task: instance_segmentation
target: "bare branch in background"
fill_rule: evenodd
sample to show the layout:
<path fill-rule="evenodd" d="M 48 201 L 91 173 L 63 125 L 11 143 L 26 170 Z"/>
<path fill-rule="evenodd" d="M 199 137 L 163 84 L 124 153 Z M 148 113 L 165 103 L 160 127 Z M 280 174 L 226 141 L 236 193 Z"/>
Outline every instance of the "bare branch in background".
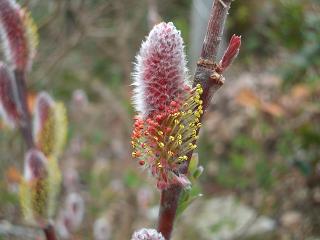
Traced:
<path fill-rule="evenodd" d="M 150 29 L 152 29 L 153 26 L 158 23 L 161 22 L 161 18 L 158 11 L 157 0 L 148 0 L 148 24 Z"/>

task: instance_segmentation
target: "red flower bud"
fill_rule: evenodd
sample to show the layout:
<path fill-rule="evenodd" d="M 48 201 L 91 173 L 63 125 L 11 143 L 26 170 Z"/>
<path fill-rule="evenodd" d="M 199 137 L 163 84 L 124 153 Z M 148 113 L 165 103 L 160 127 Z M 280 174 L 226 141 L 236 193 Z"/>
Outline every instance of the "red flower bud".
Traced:
<path fill-rule="evenodd" d="M 223 71 L 228 67 L 230 66 L 232 62 L 237 56 L 239 52 L 241 44 L 241 36 L 236 36 L 235 34 L 232 36 L 226 51 L 225 52 L 219 64 L 221 68 L 222 72 Z"/>

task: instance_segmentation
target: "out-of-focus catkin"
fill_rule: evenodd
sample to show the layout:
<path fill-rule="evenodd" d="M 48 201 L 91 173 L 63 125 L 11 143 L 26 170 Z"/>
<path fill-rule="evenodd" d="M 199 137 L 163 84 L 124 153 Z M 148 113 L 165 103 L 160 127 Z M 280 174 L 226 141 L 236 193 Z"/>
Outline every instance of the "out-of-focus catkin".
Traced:
<path fill-rule="evenodd" d="M 0 62 L 0 115 L 1 115 L 3 119 L 5 124 L 11 127 L 12 127 L 16 126 L 19 119 L 20 113 L 19 115 L 18 107 L 15 96 L 14 91 L 14 83 L 15 85 L 13 74 L 6 64 Z"/>
<path fill-rule="evenodd" d="M 2 40 L 3 44 L 3 48 L 5 55 L 7 61 L 14 70 L 25 71 L 31 68 L 32 62 L 36 52 L 36 48 L 38 44 L 38 40 L 36 28 L 30 15 L 25 9 L 21 9 L 19 5 L 13 0 L 0 0 L 0 36 Z"/>
<path fill-rule="evenodd" d="M 33 128 L 34 132 L 34 136 L 35 142 L 38 148 L 47 156 L 51 156 L 58 157 L 62 151 L 66 140 L 67 130 L 67 120 L 65 106 L 61 103 L 57 103 L 45 92 L 41 92 L 38 96 L 36 102 Z"/>

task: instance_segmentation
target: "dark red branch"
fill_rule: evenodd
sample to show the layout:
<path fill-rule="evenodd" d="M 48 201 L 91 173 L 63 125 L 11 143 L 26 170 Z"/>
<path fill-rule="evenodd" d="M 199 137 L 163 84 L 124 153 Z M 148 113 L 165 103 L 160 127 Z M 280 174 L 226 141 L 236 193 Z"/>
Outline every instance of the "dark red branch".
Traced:
<path fill-rule="evenodd" d="M 162 191 L 161 194 L 160 207 L 159 211 L 158 228 L 158 232 L 162 233 L 166 240 L 169 240 L 171 235 L 175 218 L 176 212 L 177 206 L 178 208 L 179 197 L 182 190 L 182 188 L 178 185 L 172 185 L 167 189 Z"/>
<path fill-rule="evenodd" d="M 222 71 L 216 62 L 217 54 L 222 37 L 225 22 L 231 2 L 231 0 L 215 0 L 213 4 L 211 14 L 209 19 L 208 26 L 202 49 L 200 59 L 197 64 L 197 67 L 195 73 L 193 87 L 200 83 L 203 89 L 203 93 L 201 97 L 203 101 L 203 109 L 206 110 L 211 100 L 213 95 L 223 84 L 223 78 L 220 74 Z M 173 227 L 177 208 L 182 187 L 178 185 L 172 185 L 171 187 L 161 192 L 161 198 L 158 225 L 158 231 L 162 233 L 166 240 L 170 239 Z M 188 153 L 188 159 L 179 171 L 185 175 L 188 171 L 189 162 L 193 152 Z"/>
<path fill-rule="evenodd" d="M 48 225 L 44 228 L 43 229 L 45 236 L 47 240 L 57 240 L 54 229 L 54 227 L 50 224 Z"/>
<path fill-rule="evenodd" d="M 215 0 L 212 7 L 211 15 L 210 15 L 206 34 L 204 40 L 200 57 L 207 60 L 214 61 L 216 60 L 217 55 L 222 37 L 224 28 L 225 22 L 229 8 L 230 8 L 231 0 Z"/>

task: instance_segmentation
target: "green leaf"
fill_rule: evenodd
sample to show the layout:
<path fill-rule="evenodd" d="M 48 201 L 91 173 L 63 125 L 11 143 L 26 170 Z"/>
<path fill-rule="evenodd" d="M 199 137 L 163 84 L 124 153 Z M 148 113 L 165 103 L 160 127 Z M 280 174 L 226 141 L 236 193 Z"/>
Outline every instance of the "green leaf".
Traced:
<path fill-rule="evenodd" d="M 196 170 L 197 170 L 199 161 L 198 155 L 197 153 L 193 153 L 193 154 L 190 161 L 189 166 L 189 172 L 192 176 L 193 174 Z"/>
<path fill-rule="evenodd" d="M 177 211 L 177 216 L 180 216 L 189 205 L 193 202 L 200 197 L 204 196 L 203 195 L 198 187 L 194 186 L 192 186 L 192 187 L 188 189 L 184 189 L 180 196 L 179 203 Z"/>

